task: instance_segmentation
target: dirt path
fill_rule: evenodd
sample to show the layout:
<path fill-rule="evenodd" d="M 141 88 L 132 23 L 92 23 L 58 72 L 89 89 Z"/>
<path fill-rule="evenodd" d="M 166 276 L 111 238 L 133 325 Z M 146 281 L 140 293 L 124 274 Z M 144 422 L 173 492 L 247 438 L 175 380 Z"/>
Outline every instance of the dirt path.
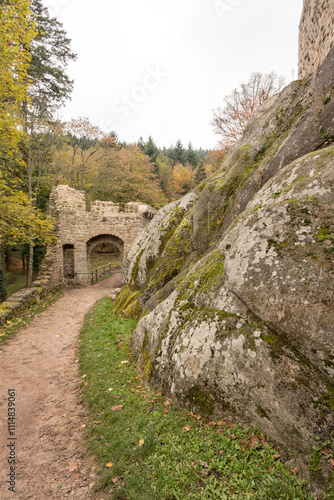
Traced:
<path fill-rule="evenodd" d="M 85 315 L 96 301 L 110 293 L 111 289 L 119 284 L 118 274 L 92 287 L 77 289 L 65 289 L 61 298 L 47 310 L 37 316 L 31 324 L 23 329 L 4 346 L 0 355 L 0 500 L 16 498 L 22 500 L 31 499 L 35 500 L 68 498 L 79 499 L 92 499 L 92 487 L 94 482 L 93 459 L 87 456 L 82 442 L 86 415 L 85 408 L 80 404 L 78 387 L 80 380 L 78 374 L 76 353 L 78 336 Z M 17 440 L 9 439 L 7 424 L 8 389 L 15 389 L 16 405 L 16 427 L 15 436 Z M 15 493 L 8 491 L 10 466 L 8 460 L 11 452 L 16 455 L 15 484 Z"/>

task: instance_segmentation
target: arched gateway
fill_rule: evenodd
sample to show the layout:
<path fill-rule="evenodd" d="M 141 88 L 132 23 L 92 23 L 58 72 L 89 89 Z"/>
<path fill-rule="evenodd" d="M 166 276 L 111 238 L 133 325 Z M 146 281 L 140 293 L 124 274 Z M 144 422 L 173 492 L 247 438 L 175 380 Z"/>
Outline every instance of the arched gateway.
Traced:
<path fill-rule="evenodd" d="M 99 201 L 92 202 L 90 210 L 86 210 L 86 201 L 84 193 L 64 185 L 60 185 L 52 189 L 50 197 L 50 215 L 56 219 L 55 230 L 58 242 L 49 246 L 43 269 L 43 275 L 54 285 L 62 284 L 74 279 L 81 284 L 88 284 L 90 275 L 90 257 L 96 248 L 108 247 L 124 257 L 137 237 L 155 214 L 155 210 L 149 206 L 137 202 L 127 203 L 124 212 L 120 211 L 119 205 L 111 202 Z"/>

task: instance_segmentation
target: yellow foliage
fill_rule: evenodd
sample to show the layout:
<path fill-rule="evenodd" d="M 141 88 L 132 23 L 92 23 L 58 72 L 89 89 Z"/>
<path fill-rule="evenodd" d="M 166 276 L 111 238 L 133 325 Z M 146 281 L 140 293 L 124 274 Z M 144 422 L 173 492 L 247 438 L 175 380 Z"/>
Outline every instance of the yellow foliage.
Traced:
<path fill-rule="evenodd" d="M 29 8 L 29 2 L 26 0 L 9 0 L 0 4 L 0 52 L 1 56 L 0 61 L 0 154 L 2 158 L 12 155 L 16 149 L 22 133 L 22 128 L 20 128 L 19 107 L 27 98 L 27 70 L 30 60 L 29 45 L 31 41 L 35 36 L 34 26 Z"/>
<path fill-rule="evenodd" d="M 39 210 L 32 207 L 26 194 L 21 191 L 8 187 L 0 172 L 0 243 L 6 238 L 8 242 L 13 243 L 17 242 L 34 243 L 38 242 L 43 243 L 49 243 L 55 239 L 53 232 L 53 221 L 49 218 L 45 218 Z"/>

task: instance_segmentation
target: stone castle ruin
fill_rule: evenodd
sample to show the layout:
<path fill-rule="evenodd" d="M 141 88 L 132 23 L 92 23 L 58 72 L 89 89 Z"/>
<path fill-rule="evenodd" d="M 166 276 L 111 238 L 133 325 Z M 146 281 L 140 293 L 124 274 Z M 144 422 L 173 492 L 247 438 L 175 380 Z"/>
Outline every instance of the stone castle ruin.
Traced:
<path fill-rule="evenodd" d="M 330 49 L 334 44 L 334 0 L 304 0 L 304 5 L 300 23 L 299 34 L 299 78 L 303 78 L 317 70 L 325 59 Z"/>
<path fill-rule="evenodd" d="M 42 278 L 47 279 L 53 287 L 73 280 L 79 284 L 88 284 L 90 280 L 90 257 L 93 251 L 98 247 L 104 246 L 114 250 L 117 255 L 125 256 L 133 243 L 155 214 L 155 210 L 150 206 L 135 202 L 125 204 L 125 212 L 121 211 L 119 205 L 112 202 L 102 201 L 95 201 L 91 203 L 90 210 L 86 210 L 86 200 L 84 192 L 76 190 L 65 185 L 60 185 L 52 189 L 50 197 L 50 215 L 55 218 L 55 234 L 58 242 L 49 246 L 42 272 Z"/>

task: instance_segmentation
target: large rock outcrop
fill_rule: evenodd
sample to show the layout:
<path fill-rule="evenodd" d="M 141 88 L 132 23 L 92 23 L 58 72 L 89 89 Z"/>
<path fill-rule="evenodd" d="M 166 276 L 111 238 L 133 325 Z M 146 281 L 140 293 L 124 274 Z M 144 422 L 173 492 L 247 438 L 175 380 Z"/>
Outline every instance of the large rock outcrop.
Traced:
<path fill-rule="evenodd" d="M 304 0 L 303 9 L 299 30 L 299 78 L 302 78 L 314 72 L 323 62 L 330 49 L 334 44 L 334 4 L 333 0 Z"/>
<path fill-rule="evenodd" d="M 128 255 L 127 285 L 122 291 L 115 305 L 115 312 L 140 317 L 131 346 L 144 375 L 149 383 L 163 390 L 178 403 L 206 414 L 240 420 L 256 426 L 279 441 L 302 450 L 310 449 L 317 436 L 324 439 L 334 435 L 334 109 L 334 48 L 316 73 L 303 80 L 294 82 L 258 110 L 238 144 L 228 154 L 221 170 L 183 198 L 160 210 L 132 247 Z"/>

